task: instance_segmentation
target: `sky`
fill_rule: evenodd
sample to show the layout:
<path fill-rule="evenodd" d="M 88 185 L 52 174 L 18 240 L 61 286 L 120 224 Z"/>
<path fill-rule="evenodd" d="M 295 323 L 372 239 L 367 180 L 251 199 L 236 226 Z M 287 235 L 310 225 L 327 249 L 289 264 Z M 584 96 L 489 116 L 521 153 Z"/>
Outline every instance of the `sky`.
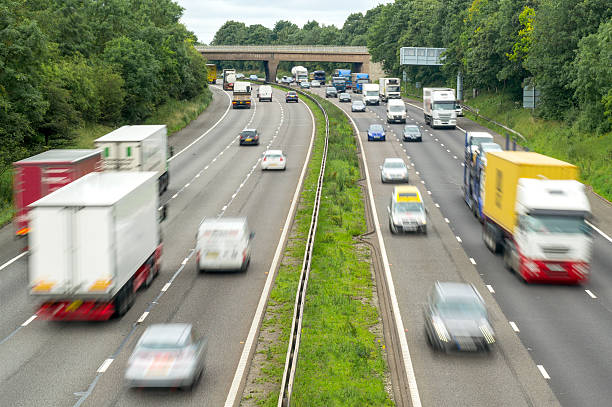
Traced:
<path fill-rule="evenodd" d="M 247 25 L 261 24 L 271 29 L 278 20 L 288 20 L 301 27 L 309 21 L 316 20 L 319 24 L 334 25 L 341 28 L 349 14 L 360 12 L 364 13 L 379 4 L 389 2 L 389 0 L 307 0 L 300 1 L 274 0 L 174 0 L 185 9 L 181 21 L 190 31 L 194 32 L 200 42 L 208 44 L 212 41 L 216 32 L 226 21 L 231 20 L 242 22 Z"/>

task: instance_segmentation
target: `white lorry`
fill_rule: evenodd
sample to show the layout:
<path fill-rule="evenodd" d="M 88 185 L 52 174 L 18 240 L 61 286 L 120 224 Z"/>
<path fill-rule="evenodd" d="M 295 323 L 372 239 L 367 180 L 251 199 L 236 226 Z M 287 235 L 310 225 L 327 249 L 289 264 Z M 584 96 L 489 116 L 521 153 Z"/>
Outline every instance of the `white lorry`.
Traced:
<path fill-rule="evenodd" d="M 380 105 L 379 84 L 363 84 L 363 101 L 365 105 Z"/>
<path fill-rule="evenodd" d="M 308 81 L 309 80 L 308 71 L 305 67 L 301 66 L 294 66 L 291 70 L 291 72 L 295 80 L 295 84 L 299 84 L 304 81 Z"/>
<path fill-rule="evenodd" d="M 114 315 L 121 316 L 130 308 L 134 301 L 136 291 L 142 286 L 148 287 L 160 269 L 162 247 L 159 222 L 157 185 L 157 172 L 93 172 L 42 198 L 30 205 L 31 211 L 31 231 L 29 237 L 29 279 L 30 295 L 43 302 L 37 313 L 39 317 L 51 320 L 105 320 Z"/>
<path fill-rule="evenodd" d="M 432 128 L 439 127 L 447 127 L 456 128 L 456 112 L 455 107 L 456 103 L 455 94 L 455 90 L 451 88 L 423 88 L 423 107 L 425 124 L 429 124 Z"/>
<path fill-rule="evenodd" d="M 398 122 L 402 123 L 406 123 L 406 107 L 403 100 L 399 99 L 393 99 L 388 101 L 386 112 L 387 116 L 387 123 Z"/>
<path fill-rule="evenodd" d="M 400 78 L 379 78 L 380 95 L 380 99 L 384 102 L 390 99 L 401 99 L 400 88 Z"/>
<path fill-rule="evenodd" d="M 232 95 L 232 107 L 235 109 L 241 107 L 245 107 L 250 109 L 251 105 L 251 92 L 252 86 L 250 82 L 236 81 L 234 84 Z"/>
<path fill-rule="evenodd" d="M 260 87 L 259 85 L 257 96 L 258 94 L 258 99 L 260 102 L 266 100 L 272 102 L 272 87 L 269 85 L 261 85 Z"/>
<path fill-rule="evenodd" d="M 169 182 L 169 176 L 167 160 L 168 156 L 167 137 L 167 130 L 165 125 L 125 125 L 95 140 L 95 147 L 103 150 L 104 171 L 155 171 L 158 175 L 159 195 L 167 190 Z"/>

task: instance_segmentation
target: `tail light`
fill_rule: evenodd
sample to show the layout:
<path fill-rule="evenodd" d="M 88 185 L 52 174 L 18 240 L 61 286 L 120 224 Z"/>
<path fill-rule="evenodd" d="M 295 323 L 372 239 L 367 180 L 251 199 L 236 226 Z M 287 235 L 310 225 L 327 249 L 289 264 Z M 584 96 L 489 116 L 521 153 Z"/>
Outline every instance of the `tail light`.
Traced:
<path fill-rule="evenodd" d="M 281 156 L 280 159 L 281 163 L 283 160 L 283 158 Z"/>
<path fill-rule="evenodd" d="M 267 159 L 267 157 L 265 157 L 264 156 L 263 161 L 266 161 Z"/>

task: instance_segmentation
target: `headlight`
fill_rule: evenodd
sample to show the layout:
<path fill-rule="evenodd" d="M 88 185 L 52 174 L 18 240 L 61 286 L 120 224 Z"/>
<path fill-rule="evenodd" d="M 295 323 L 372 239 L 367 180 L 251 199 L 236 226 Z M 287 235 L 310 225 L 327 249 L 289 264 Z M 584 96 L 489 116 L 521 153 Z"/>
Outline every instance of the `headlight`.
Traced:
<path fill-rule="evenodd" d="M 491 344 L 495 342 L 494 334 L 490 325 L 486 322 L 479 326 L 480 330 L 488 344 Z"/>
<path fill-rule="evenodd" d="M 450 338 L 450 336 L 443 322 L 439 318 L 435 317 L 432 320 L 432 322 L 433 326 L 440 340 L 444 342 L 449 342 Z"/>

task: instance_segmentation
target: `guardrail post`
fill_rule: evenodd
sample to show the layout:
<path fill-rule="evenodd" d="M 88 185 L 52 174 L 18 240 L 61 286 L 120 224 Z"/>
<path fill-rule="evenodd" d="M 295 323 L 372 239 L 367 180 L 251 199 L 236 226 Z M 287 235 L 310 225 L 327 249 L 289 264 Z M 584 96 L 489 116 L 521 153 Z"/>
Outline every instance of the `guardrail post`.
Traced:
<path fill-rule="evenodd" d="M 509 145 L 510 137 L 508 133 L 504 134 L 506 135 L 506 145 L 505 149 L 508 150 L 509 150 Z"/>
<path fill-rule="evenodd" d="M 516 142 L 517 141 L 513 140 L 513 151 L 516 151 Z"/>

